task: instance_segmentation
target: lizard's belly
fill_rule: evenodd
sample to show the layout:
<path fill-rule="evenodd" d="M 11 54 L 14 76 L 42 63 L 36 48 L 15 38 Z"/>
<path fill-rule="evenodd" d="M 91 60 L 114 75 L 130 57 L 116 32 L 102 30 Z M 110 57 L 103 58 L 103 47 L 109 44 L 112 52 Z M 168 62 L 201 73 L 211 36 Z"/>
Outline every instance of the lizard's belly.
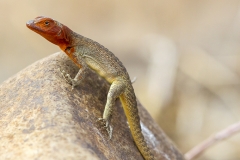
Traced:
<path fill-rule="evenodd" d="M 101 63 L 101 61 L 96 61 L 91 58 L 85 57 L 84 56 L 85 61 L 89 67 L 93 70 L 99 75 L 106 79 L 109 83 L 112 83 L 115 79 L 115 78 L 117 75 L 116 71 L 115 71 L 112 69 L 110 69 L 111 67 L 105 64 Z"/>

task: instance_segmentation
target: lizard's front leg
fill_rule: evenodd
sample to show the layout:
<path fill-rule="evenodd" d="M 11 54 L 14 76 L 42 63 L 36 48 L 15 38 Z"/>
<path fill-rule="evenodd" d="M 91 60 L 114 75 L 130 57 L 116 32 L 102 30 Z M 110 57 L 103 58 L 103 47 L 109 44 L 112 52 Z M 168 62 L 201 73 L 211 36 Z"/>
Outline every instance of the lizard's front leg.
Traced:
<path fill-rule="evenodd" d="M 67 82 L 68 83 L 72 85 L 72 90 L 73 90 L 75 86 L 79 85 L 84 78 L 85 78 L 86 72 L 88 67 L 84 60 L 80 57 L 78 57 L 78 62 L 81 66 L 81 67 L 75 77 L 73 78 L 63 70 L 64 71 L 60 71 L 64 78 Z"/>
<path fill-rule="evenodd" d="M 98 119 L 104 121 L 105 125 L 107 129 L 108 135 L 109 133 L 109 137 L 111 140 L 112 133 L 112 129 L 110 125 L 109 126 L 110 118 L 110 117 L 112 113 L 113 108 L 115 104 L 116 99 L 121 95 L 126 87 L 124 82 L 121 80 L 116 80 L 112 83 L 107 96 L 107 100 L 104 111 L 103 116 L 104 117 Z"/>
<path fill-rule="evenodd" d="M 70 78 L 72 77 L 64 71 L 65 70 L 61 71 L 61 75 L 62 74 L 64 78 L 67 82 L 68 83 L 72 85 L 72 89 L 73 91 L 74 87 L 80 84 L 82 80 L 83 79 L 85 78 L 86 70 L 86 68 L 80 68 L 78 72 L 74 78 Z"/>

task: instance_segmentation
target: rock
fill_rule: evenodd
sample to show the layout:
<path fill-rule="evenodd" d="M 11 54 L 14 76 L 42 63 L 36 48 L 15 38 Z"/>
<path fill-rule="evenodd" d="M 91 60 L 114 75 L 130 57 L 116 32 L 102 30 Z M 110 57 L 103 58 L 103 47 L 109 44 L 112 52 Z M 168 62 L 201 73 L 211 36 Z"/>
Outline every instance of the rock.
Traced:
<path fill-rule="evenodd" d="M 0 159 L 29 160 L 38 159 L 45 160 L 57 159 L 72 160 L 130 160 L 139 160 L 143 159 L 134 142 L 129 129 L 128 124 L 119 100 L 117 100 L 113 113 L 111 124 L 113 127 L 113 138 L 109 140 L 107 133 L 100 123 L 96 120 L 102 116 L 109 87 L 107 82 L 92 71 L 89 71 L 82 83 L 73 90 L 71 90 L 71 86 L 67 83 L 60 73 L 59 69 L 64 70 L 73 77 L 77 73 L 78 69 L 66 55 L 60 52 L 54 54 L 35 63 L 24 69 L 14 76 L 4 82 L 0 86 Z M 139 113 L 141 118 L 143 133 L 147 140 L 149 145 L 154 151 L 156 159 L 172 160 L 176 159 L 181 160 L 183 156 L 170 141 L 138 101 Z"/>

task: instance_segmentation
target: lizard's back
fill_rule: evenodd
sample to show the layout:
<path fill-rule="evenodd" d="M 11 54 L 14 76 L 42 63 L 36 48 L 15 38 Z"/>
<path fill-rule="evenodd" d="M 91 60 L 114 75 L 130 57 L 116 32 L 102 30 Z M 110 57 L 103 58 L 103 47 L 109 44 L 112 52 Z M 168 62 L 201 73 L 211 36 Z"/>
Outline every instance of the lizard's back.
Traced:
<path fill-rule="evenodd" d="M 97 42 L 85 37 L 78 35 L 79 42 L 79 51 L 81 51 L 80 55 L 81 54 L 88 66 L 94 70 L 100 75 L 106 79 L 109 83 L 111 83 L 117 78 L 121 78 L 121 79 L 126 81 L 130 81 L 129 76 L 125 68 L 122 63 L 113 53 L 103 46 Z"/>

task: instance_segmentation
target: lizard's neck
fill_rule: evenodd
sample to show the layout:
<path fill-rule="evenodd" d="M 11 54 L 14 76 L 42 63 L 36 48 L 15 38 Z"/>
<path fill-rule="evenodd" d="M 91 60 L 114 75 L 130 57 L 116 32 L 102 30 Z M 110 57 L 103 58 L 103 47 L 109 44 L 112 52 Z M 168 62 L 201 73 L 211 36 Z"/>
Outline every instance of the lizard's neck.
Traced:
<path fill-rule="evenodd" d="M 78 34 L 73 31 L 67 27 L 65 26 L 63 26 L 64 39 L 62 41 L 60 40 L 57 45 L 64 51 L 67 49 L 77 46 L 82 45 L 80 44 L 84 45 L 86 40 L 85 40 L 86 38 L 81 35 Z"/>
<path fill-rule="evenodd" d="M 62 50 L 65 52 L 66 49 L 73 46 L 74 40 L 75 42 L 74 36 L 74 32 L 66 26 L 64 25 L 62 25 L 62 33 L 61 37 L 62 35 L 61 39 L 58 40 L 55 44 L 59 46 L 61 49 Z"/>
<path fill-rule="evenodd" d="M 79 44 L 81 40 L 82 36 L 74 32 L 65 26 L 63 31 L 65 35 L 66 38 L 65 39 L 63 43 L 56 44 L 69 56 L 69 57 L 77 66 L 81 68 L 81 66 L 78 61 L 77 57 L 75 53 L 77 51 L 78 47 L 77 47 Z"/>

